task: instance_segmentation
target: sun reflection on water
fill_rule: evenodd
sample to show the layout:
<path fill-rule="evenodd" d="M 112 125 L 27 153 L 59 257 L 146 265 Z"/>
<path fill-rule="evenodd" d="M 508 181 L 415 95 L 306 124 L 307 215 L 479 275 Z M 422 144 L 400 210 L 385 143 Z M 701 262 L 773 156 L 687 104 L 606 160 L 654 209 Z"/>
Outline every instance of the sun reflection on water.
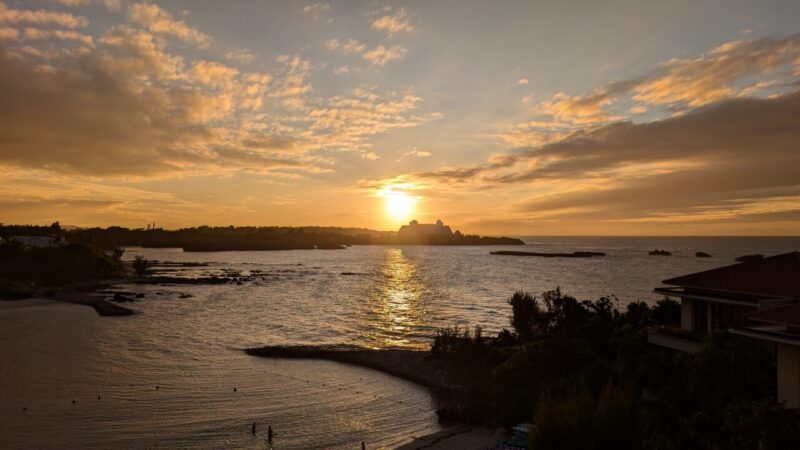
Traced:
<path fill-rule="evenodd" d="M 384 260 L 379 269 L 376 294 L 371 297 L 368 302 L 368 316 L 371 321 L 365 336 L 369 346 L 378 348 L 420 346 L 418 342 L 411 341 L 408 337 L 408 333 L 419 326 L 423 319 L 423 309 L 420 301 L 423 285 L 418 273 L 416 264 L 403 254 L 402 249 L 387 249 Z"/>

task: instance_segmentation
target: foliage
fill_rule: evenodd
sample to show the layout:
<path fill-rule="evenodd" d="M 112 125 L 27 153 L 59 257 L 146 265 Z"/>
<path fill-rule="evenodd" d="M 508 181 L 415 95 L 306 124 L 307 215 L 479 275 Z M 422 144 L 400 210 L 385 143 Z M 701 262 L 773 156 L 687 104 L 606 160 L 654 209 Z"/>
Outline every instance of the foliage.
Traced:
<path fill-rule="evenodd" d="M 680 324 L 681 312 L 681 307 L 679 302 L 669 298 L 665 298 L 658 301 L 651 311 L 650 315 L 653 322 L 663 326 L 674 326 Z"/>
<path fill-rule="evenodd" d="M 138 254 L 134 259 L 132 263 L 133 268 L 137 276 L 145 276 L 150 265 L 149 261 L 143 257 Z"/>
<path fill-rule="evenodd" d="M 114 276 L 121 268 L 119 261 L 112 256 L 108 256 L 99 248 L 87 245 L 73 244 L 61 247 L 45 248 L 27 248 L 11 242 L 0 246 L 0 273 L 10 281 L 23 284 L 37 284 L 56 285 L 80 281 L 85 281 Z"/>
<path fill-rule="evenodd" d="M 530 448 L 534 450 L 601 450 L 606 449 L 631 450 L 641 448 L 642 440 L 639 434 L 638 421 L 638 404 L 631 389 L 618 387 L 608 382 L 595 397 L 584 385 L 579 384 L 570 388 L 566 395 L 561 396 L 549 394 L 544 395 L 536 405 L 533 415 L 533 427 L 529 439 Z"/>
<path fill-rule="evenodd" d="M 461 389 L 449 406 L 459 420 L 497 423 L 508 426 L 533 419 L 537 426 L 532 448 L 705 449 L 783 448 L 800 434 L 798 416 L 775 405 L 775 354 L 761 342 L 726 334 L 715 335 L 698 354 L 677 353 L 646 344 L 649 323 L 666 324 L 680 318 L 680 306 L 664 299 L 653 307 L 637 301 L 620 310 L 614 297 L 581 302 L 557 289 L 537 297 L 518 291 L 510 298 L 512 331 L 504 330 L 495 337 L 485 337 L 479 328 L 474 332 L 458 328 L 440 330 L 432 345 L 433 354 L 439 359 L 449 382 Z M 641 393 L 646 390 L 650 401 L 643 401 Z"/>
<path fill-rule="evenodd" d="M 0 300 L 16 300 L 29 298 L 35 295 L 35 288 L 31 286 L 4 279 L 0 279 Z"/>

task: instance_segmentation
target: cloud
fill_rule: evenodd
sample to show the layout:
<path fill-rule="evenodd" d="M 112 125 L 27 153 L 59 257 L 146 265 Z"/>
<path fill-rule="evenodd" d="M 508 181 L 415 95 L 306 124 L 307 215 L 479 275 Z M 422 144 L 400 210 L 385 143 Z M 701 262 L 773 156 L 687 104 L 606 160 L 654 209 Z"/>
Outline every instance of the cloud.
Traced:
<path fill-rule="evenodd" d="M 91 36 L 70 30 L 46 30 L 34 28 L 25 28 L 25 38 L 32 40 L 46 40 L 51 39 L 73 41 L 79 42 L 88 47 L 94 46 L 93 39 Z"/>
<path fill-rule="evenodd" d="M 303 109 L 306 105 L 305 95 L 312 91 L 312 86 L 308 79 L 310 75 L 311 67 L 310 61 L 302 58 L 298 55 L 280 55 L 276 60 L 283 66 L 281 76 L 282 80 L 280 84 L 271 94 L 274 97 L 281 97 L 283 105 L 293 109 Z"/>
<path fill-rule="evenodd" d="M 237 77 L 239 74 L 239 70 L 216 62 L 203 60 L 199 60 L 194 63 L 190 72 L 194 79 L 209 87 L 216 88 L 232 87 L 237 81 Z"/>
<path fill-rule="evenodd" d="M 540 103 L 532 111 L 540 116 L 549 116 L 555 120 L 575 125 L 595 125 L 617 120 L 622 115 L 610 112 L 613 105 L 627 101 L 636 101 L 639 109 L 650 107 L 665 107 L 668 114 L 698 107 L 726 99 L 744 95 L 771 95 L 793 89 L 792 84 L 778 81 L 793 76 L 790 69 L 800 67 L 800 33 L 778 38 L 767 37 L 758 39 L 728 42 L 696 57 L 670 60 L 639 76 L 606 85 L 586 95 L 569 95 L 559 92 L 551 100 Z"/>
<path fill-rule="evenodd" d="M 373 152 L 367 152 L 361 154 L 361 158 L 367 160 L 374 160 L 381 159 L 379 155 Z"/>
<path fill-rule="evenodd" d="M 669 60 L 640 76 L 607 84 L 586 95 L 559 94 L 533 108 L 534 118 L 511 127 L 500 137 L 515 149 L 489 158 L 485 163 L 447 167 L 363 183 L 359 186 L 380 186 L 400 180 L 420 187 L 433 197 L 491 192 L 505 219 L 471 218 L 476 226 L 508 230 L 546 230 L 551 233 L 641 233 L 645 223 L 651 233 L 723 233 L 740 234 L 752 229 L 781 234 L 792 233 L 800 214 L 800 152 L 800 94 L 797 69 L 800 61 L 800 35 L 732 42 L 694 58 Z M 634 122 L 629 115 L 650 120 Z"/>
<path fill-rule="evenodd" d="M 255 148 L 244 141 L 268 140 L 269 132 L 247 124 L 241 118 L 240 111 L 258 105 L 271 78 L 268 74 L 244 73 L 216 62 L 197 60 L 187 69 L 183 58 L 167 53 L 161 40 L 144 31 L 117 27 L 112 33 L 101 38 L 96 49 L 73 53 L 58 53 L 43 67 L 38 59 L 48 54 L 27 57 L 22 48 L 0 48 L 0 145 L 0 164 L 59 173 L 76 173 L 98 177 L 129 175 L 140 177 L 242 170 L 260 172 L 279 168 L 309 170 L 316 169 L 305 162 L 274 157 L 271 148 Z"/>
<path fill-rule="evenodd" d="M 403 58 L 407 54 L 407 50 L 403 47 L 399 45 L 392 45 L 391 47 L 387 48 L 382 45 L 379 45 L 371 50 L 364 53 L 363 58 L 374 65 L 382 66 L 391 61 Z"/>
<path fill-rule="evenodd" d="M 403 58 L 407 53 L 406 49 L 399 45 L 393 45 L 388 48 L 382 45 L 378 45 L 372 49 L 368 49 L 367 45 L 353 39 L 342 40 L 335 38 L 326 41 L 324 45 L 326 49 L 344 54 L 356 54 L 361 55 L 363 59 L 374 65 L 382 66 L 391 61 Z"/>
<path fill-rule="evenodd" d="M 341 42 L 339 39 L 334 38 L 326 41 L 324 45 L 329 51 L 338 51 L 344 54 L 350 54 L 354 53 L 358 54 L 362 54 L 367 50 L 367 46 L 352 38 Z"/>
<path fill-rule="evenodd" d="M 36 11 L 15 9 L 10 8 L 4 3 L 0 1 L 0 23 L 24 23 L 42 25 L 54 25 L 72 29 L 87 26 L 89 22 L 86 18 L 66 13 L 37 10 Z"/>
<path fill-rule="evenodd" d="M 134 3 L 128 7 L 128 15 L 131 21 L 153 33 L 173 36 L 184 42 L 196 45 L 202 48 L 208 47 L 211 41 L 211 37 L 204 33 L 196 29 L 189 26 L 184 22 L 176 19 L 167 11 L 154 4 L 144 3 Z"/>
<path fill-rule="evenodd" d="M 92 0 L 51 0 L 53 1 L 60 4 L 65 6 L 72 7 L 85 6 L 90 4 Z"/>
<path fill-rule="evenodd" d="M 111 11 L 121 11 L 124 5 L 124 0 L 96 0 L 101 4 L 107 9 Z"/>
<path fill-rule="evenodd" d="M 800 158 L 800 91 L 769 98 L 733 98 L 699 108 L 685 114 L 647 123 L 622 122 L 604 126 L 515 154 L 498 157 L 483 165 L 442 169 L 410 176 L 410 180 L 429 180 L 439 184 L 455 183 L 460 186 L 495 187 L 527 186 L 528 198 L 514 205 L 513 213 L 532 218 L 642 222 L 694 222 L 737 219 L 741 215 L 757 215 L 762 221 L 777 214 L 800 213 L 800 180 L 797 176 Z"/>
<path fill-rule="evenodd" d="M 416 114 L 422 99 L 409 93 L 402 94 L 392 93 L 381 95 L 373 90 L 358 88 L 349 95 L 336 96 L 306 111 L 309 122 L 308 127 L 313 133 L 308 139 L 308 143 L 314 148 L 341 151 L 368 151 L 370 147 L 369 137 L 398 129 L 409 128 L 438 118 L 439 114 Z"/>
<path fill-rule="evenodd" d="M 316 3 L 310 4 L 303 7 L 302 12 L 310 16 L 315 20 L 319 21 L 323 21 L 324 16 L 330 15 L 331 10 L 330 3 L 322 3 L 318 2 Z M 326 22 L 330 23 L 334 20 L 332 18 L 328 18 Z"/>
<path fill-rule="evenodd" d="M 420 158 L 426 158 L 432 156 L 432 152 L 424 150 L 419 150 L 415 148 L 414 149 L 410 151 L 405 153 L 404 156 L 412 156 Z"/>
<path fill-rule="evenodd" d="M 226 59 L 237 62 L 242 63 L 251 63 L 256 59 L 257 55 L 253 52 L 248 49 L 240 49 L 238 50 L 231 51 L 225 54 Z"/>
<path fill-rule="evenodd" d="M 307 13 L 311 13 L 317 11 L 331 12 L 330 11 L 331 9 L 329 4 L 327 3 L 318 3 L 320 2 L 308 5 L 307 5 L 303 8 L 303 12 Z"/>
<path fill-rule="evenodd" d="M 402 8 L 397 10 L 394 14 L 385 15 L 373 21 L 371 25 L 373 29 L 387 33 L 387 35 L 392 36 L 402 32 L 411 33 L 415 31 L 415 27 L 409 21 L 407 12 Z"/>
<path fill-rule="evenodd" d="M 6 27 L 0 27 L 0 42 L 7 40 L 17 40 L 20 34 L 18 30 L 14 28 Z"/>
<path fill-rule="evenodd" d="M 64 28 L 54 29 L 42 26 L 0 27 L 0 162 L 0 171 L 21 171 L 97 179 L 177 177 L 244 172 L 297 177 L 331 171 L 338 159 L 322 152 L 353 152 L 371 159 L 373 136 L 435 120 L 440 115 L 418 111 L 423 100 L 411 92 L 383 92 L 373 86 L 349 90 L 331 97 L 315 93 L 309 80 L 315 67 L 310 60 L 294 54 L 280 55 L 269 72 L 249 71 L 225 60 L 250 59 L 245 51 L 219 61 L 219 52 L 203 52 L 203 48 L 177 53 L 171 50 L 175 41 L 206 42 L 166 12 L 149 3 L 142 8 L 133 4 L 126 10 L 132 23 L 112 25 L 106 31 L 91 35 Z M 354 44 L 344 39 L 340 44 L 345 49 Z"/>

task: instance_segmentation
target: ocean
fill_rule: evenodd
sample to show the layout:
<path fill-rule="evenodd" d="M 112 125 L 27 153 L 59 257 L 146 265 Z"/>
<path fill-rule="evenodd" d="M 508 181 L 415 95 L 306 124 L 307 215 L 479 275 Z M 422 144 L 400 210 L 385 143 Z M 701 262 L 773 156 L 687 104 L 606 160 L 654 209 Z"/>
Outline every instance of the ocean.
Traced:
<path fill-rule="evenodd" d="M 487 334 L 509 326 L 510 307 L 506 302 L 517 289 L 537 294 L 555 287 L 582 300 L 614 295 L 621 305 L 640 300 L 651 304 L 660 299 L 651 290 L 669 277 L 732 264 L 737 256 L 755 253 L 771 255 L 800 249 L 800 238 L 750 237 L 676 238 L 522 237 L 529 245 L 506 247 L 353 246 L 343 250 L 187 253 L 177 249 L 127 248 L 124 260 L 139 255 L 160 261 L 209 263 L 198 267 L 168 267 L 172 276 L 191 277 L 236 273 L 255 277 L 242 285 L 121 285 L 119 289 L 145 295 L 139 301 L 125 305 L 140 313 L 129 317 L 98 317 L 91 308 L 40 300 L 0 303 L 0 442 L 3 448 L 266 448 L 266 426 L 275 429 L 275 449 L 359 448 L 362 440 L 371 448 L 390 448 L 411 438 L 438 431 L 434 402 L 425 389 L 385 374 L 333 362 L 296 360 L 270 360 L 244 355 L 243 347 L 283 344 L 355 344 L 373 348 L 394 347 L 426 348 L 438 328 L 456 325 L 471 327 L 481 325 Z M 495 249 L 546 252 L 598 251 L 608 253 L 603 258 L 544 258 L 489 255 Z M 646 252 L 657 248 L 671 251 L 673 256 L 650 256 Z M 713 255 L 709 258 L 695 258 L 697 250 Z M 249 434 L 252 423 L 257 422 L 257 437 Z"/>

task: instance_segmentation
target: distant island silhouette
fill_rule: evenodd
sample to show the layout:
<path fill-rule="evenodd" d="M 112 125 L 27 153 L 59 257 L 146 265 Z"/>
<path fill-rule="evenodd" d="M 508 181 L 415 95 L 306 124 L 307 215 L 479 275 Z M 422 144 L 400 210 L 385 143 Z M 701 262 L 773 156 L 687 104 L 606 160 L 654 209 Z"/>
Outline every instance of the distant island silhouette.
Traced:
<path fill-rule="evenodd" d="M 523 240 L 507 237 L 493 237 L 464 234 L 459 231 L 454 232 L 440 220 L 433 224 L 423 224 L 415 220 L 395 231 L 380 231 L 363 228 L 331 227 L 279 227 L 275 226 L 261 227 L 215 227 L 203 226 L 170 230 L 149 225 L 145 228 L 134 229 L 116 226 L 105 228 L 76 228 L 68 229 L 50 226 L 16 225 L 0 225 L 0 238 L 8 239 L 14 236 L 48 236 L 72 243 L 89 244 L 105 249 L 112 249 L 122 247 L 180 248 L 188 252 L 219 251 L 255 251 L 309 249 L 342 249 L 354 245 L 524 245 Z"/>

